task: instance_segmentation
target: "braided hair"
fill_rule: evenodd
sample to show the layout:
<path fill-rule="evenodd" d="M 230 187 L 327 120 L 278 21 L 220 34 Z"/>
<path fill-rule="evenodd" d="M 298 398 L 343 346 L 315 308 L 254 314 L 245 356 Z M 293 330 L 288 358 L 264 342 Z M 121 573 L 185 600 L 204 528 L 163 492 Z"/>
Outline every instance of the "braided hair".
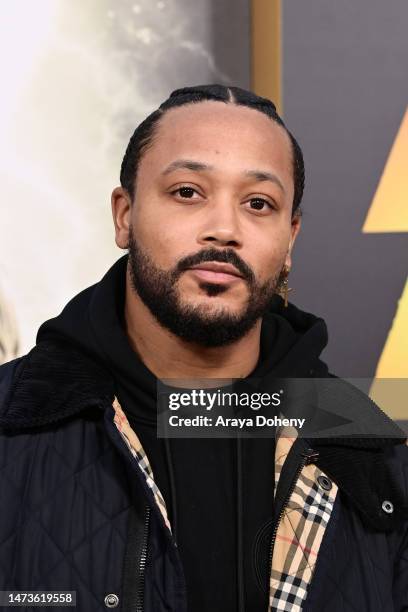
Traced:
<path fill-rule="evenodd" d="M 236 87 L 213 84 L 180 88 L 172 92 L 169 97 L 136 128 L 129 142 L 121 165 L 120 180 L 122 186 L 128 193 L 133 202 L 134 196 L 134 189 L 138 166 L 143 154 L 151 143 L 159 120 L 168 109 L 188 104 L 197 103 L 210 100 L 241 105 L 260 111 L 281 126 L 287 133 L 291 141 L 293 158 L 294 195 L 292 207 L 292 217 L 296 214 L 301 215 L 300 204 L 303 194 L 305 178 L 304 163 L 302 151 L 299 145 L 278 114 L 275 105 L 268 99 L 259 96 L 249 91 Z"/>

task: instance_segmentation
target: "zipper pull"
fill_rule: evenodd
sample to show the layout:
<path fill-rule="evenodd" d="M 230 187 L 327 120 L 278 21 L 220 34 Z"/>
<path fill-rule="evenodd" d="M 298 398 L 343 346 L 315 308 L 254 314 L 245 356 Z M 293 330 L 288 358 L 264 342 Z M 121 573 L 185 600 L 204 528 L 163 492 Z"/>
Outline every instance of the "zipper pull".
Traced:
<path fill-rule="evenodd" d="M 303 457 L 306 457 L 305 465 L 309 465 L 311 463 L 315 463 L 318 459 L 319 455 L 319 451 L 315 451 L 314 449 L 310 448 L 303 453 L 302 454 Z"/>

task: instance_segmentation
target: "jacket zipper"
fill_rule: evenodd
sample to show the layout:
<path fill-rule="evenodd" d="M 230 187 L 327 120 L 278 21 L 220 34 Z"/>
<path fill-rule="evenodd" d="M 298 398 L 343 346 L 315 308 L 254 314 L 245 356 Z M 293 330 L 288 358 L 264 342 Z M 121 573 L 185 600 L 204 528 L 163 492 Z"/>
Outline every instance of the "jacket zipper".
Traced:
<path fill-rule="evenodd" d="M 145 570 L 147 558 L 147 551 L 148 537 L 150 517 L 150 508 L 148 505 L 146 508 L 146 513 L 144 527 L 141 553 L 139 567 L 139 576 L 137 601 L 136 608 L 136 612 L 143 612 L 144 606 L 144 596 L 145 574 Z"/>
<path fill-rule="evenodd" d="M 291 485 L 286 495 L 279 515 L 276 521 L 273 531 L 270 545 L 269 558 L 269 581 L 272 573 L 272 567 L 273 551 L 278 528 L 280 524 L 281 520 L 286 508 L 288 502 L 295 488 L 298 479 L 301 472 L 303 468 L 306 464 L 311 463 L 311 459 L 315 459 L 319 456 L 319 452 L 311 448 L 307 449 L 307 451 L 302 453 L 302 459 L 297 468 Z"/>
<path fill-rule="evenodd" d="M 130 451 L 113 422 L 109 420 L 108 432 L 115 445 L 119 448 L 131 465 L 135 466 L 135 470 L 141 483 L 147 497 L 152 499 L 153 510 L 156 514 L 161 525 L 164 530 L 165 536 L 175 549 L 177 563 L 179 571 L 183 577 L 183 594 L 185 598 L 185 586 L 183 569 L 177 548 L 177 543 L 173 535 L 165 523 L 163 517 L 157 504 L 152 491 L 147 484 L 137 460 Z M 144 602 L 144 569 L 147 559 L 147 545 L 150 516 L 152 509 L 149 504 L 146 511 L 145 525 L 143 539 L 144 544 L 142 551 L 146 549 L 144 555 L 142 553 L 139 568 L 139 574 L 142 578 L 143 586 L 141 584 L 138 590 L 141 596 L 136 603 L 135 612 L 143 612 Z M 112 406 L 109 403 L 109 409 L 113 410 Z"/>

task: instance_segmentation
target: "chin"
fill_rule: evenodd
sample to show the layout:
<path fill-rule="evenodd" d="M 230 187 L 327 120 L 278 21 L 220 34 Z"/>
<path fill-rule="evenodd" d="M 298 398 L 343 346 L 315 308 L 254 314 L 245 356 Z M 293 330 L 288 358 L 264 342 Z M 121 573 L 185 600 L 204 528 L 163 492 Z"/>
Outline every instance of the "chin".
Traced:
<path fill-rule="evenodd" d="M 196 308 L 209 313 L 214 312 L 214 314 L 221 311 L 226 312 L 232 315 L 239 315 L 243 310 L 245 304 L 238 304 L 225 296 L 218 295 L 220 296 L 205 296 L 187 301 L 182 302 L 190 307 Z"/>

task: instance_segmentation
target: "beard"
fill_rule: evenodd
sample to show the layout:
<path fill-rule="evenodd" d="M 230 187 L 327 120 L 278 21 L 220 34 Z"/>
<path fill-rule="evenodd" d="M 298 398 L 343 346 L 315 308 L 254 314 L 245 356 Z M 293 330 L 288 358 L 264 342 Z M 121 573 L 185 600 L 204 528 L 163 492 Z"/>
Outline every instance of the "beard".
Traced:
<path fill-rule="evenodd" d="M 243 337 L 270 308 L 272 298 L 276 293 L 282 279 L 282 271 L 263 284 L 258 283 L 252 270 L 239 257 L 233 249 L 223 250 L 212 248 L 202 250 L 196 254 L 182 258 L 174 269 L 166 270 L 157 267 L 147 252 L 137 244 L 131 227 L 129 227 L 128 262 L 132 287 L 160 325 L 185 341 L 208 347 L 219 347 L 231 344 Z M 177 287 L 177 282 L 182 273 L 192 266 L 209 261 L 214 261 L 233 264 L 242 275 L 248 287 L 248 297 L 241 313 L 231 313 L 227 307 L 209 309 L 204 304 L 192 305 L 184 302 Z M 220 284 L 202 281 L 197 284 L 210 298 L 228 291 L 228 286 Z"/>

